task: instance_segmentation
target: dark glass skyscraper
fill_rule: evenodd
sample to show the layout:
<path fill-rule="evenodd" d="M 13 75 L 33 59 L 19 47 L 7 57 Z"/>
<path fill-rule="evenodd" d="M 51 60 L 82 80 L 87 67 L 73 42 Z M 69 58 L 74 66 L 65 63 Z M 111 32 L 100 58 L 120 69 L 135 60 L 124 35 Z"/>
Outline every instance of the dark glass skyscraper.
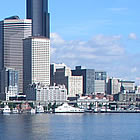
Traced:
<path fill-rule="evenodd" d="M 50 38 L 50 14 L 48 12 L 48 0 L 27 0 L 27 19 L 32 19 L 32 36 L 43 36 L 49 38 Z"/>

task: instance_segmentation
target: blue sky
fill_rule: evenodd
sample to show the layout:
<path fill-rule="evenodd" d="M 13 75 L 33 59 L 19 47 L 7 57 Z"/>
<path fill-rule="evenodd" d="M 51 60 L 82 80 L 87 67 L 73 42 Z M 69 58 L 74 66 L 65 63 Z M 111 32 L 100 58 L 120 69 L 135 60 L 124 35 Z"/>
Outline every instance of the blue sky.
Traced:
<path fill-rule="evenodd" d="M 119 77 L 127 79 L 136 80 L 139 84 L 140 74 L 140 27 L 140 10 L 139 6 L 140 4 L 140 0 L 50 0 L 49 5 L 49 10 L 51 14 L 51 30 L 52 34 L 51 49 L 51 61 L 56 63 L 62 62 L 66 63 L 70 67 L 74 68 L 75 65 L 81 65 L 87 68 L 94 68 L 100 70 L 106 70 L 109 76 Z M 1 1 L 0 8 L 0 19 L 13 15 L 18 15 L 22 18 L 25 18 L 25 0 L 5 0 Z"/>

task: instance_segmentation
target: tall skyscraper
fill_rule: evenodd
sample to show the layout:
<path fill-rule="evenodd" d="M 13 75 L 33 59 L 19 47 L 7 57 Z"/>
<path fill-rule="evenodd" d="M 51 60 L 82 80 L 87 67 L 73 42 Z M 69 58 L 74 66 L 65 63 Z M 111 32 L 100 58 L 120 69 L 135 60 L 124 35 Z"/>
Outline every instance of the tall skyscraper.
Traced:
<path fill-rule="evenodd" d="M 23 76 L 24 82 L 24 90 L 25 92 L 29 84 L 37 83 L 41 83 L 45 85 L 50 85 L 50 40 L 48 38 L 42 37 L 31 37 L 24 39 L 24 47 L 23 54 L 24 58 L 23 65 L 24 72 Z"/>
<path fill-rule="evenodd" d="M 19 79 L 18 78 L 19 88 L 19 92 L 22 93 L 23 91 L 23 39 L 29 37 L 27 36 L 31 36 L 31 32 L 32 22 L 30 19 L 22 20 L 17 16 L 15 16 L 7 18 L 2 21 L 0 21 L 0 71 L 3 70 L 4 67 L 6 67 L 14 69 L 18 71 Z"/>
<path fill-rule="evenodd" d="M 27 7 L 26 5 L 27 13 L 27 19 L 32 19 L 32 36 L 43 36 L 49 38 L 50 38 L 50 14 L 48 12 L 48 0 L 28 0 L 26 1 Z"/>

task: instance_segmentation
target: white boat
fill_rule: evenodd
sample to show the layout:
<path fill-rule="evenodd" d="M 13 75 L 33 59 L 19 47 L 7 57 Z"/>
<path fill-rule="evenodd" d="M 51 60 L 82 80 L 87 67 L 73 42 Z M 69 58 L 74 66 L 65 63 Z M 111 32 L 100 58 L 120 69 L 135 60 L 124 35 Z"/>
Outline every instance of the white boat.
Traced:
<path fill-rule="evenodd" d="M 39 105 L 36 107 L 36 113 L 44 113 L 44 109 L 43 106 Z"/>
<path fill-rule="evenodd" d="M 36 112 L 36 110 L 32 108 L 31 110 L 31 114 L 35 114 Z"/>
<path fill-rule="evenodd" d="M 100 112 L 99 108 L 97 107 L 94 108 L 94 113 L 96 113 Z"/>
<path fill-rule="evenodd" d="M 19 112 L 20 111 L 16 108 L 13 108 L 12 113 L 14 114 L 18 114 Z"/>
<path fill-rule="evenodd" d="M 108 110 L 104 107 L 102 107 L 101 109 L 100 107 L 100 112 L 103 113 L 107 111 Z"/>
<path fill-rule="evenodd" d="M 112 111 L 108 108 L 104 107 L 98 108 L 100 107 L 95 107 L 94 109 L 94 113 L 106 113 Z"/>
<path fill-rule="evenodd" d="M 53 111 L 56 113 L 84 113 L 85 112 L 84 109 L 76 108 L 78 107 L 73 107 L 69 105 L 67 104 L 69 103 L 65 103 L 61 106 L 60 106 Z"/>
<path fill-rule="evenodd" d="M 11 111 L 8 105 L 6 105 L 3 109 L 3 114 L 10 114 L 11 112 Z"/>

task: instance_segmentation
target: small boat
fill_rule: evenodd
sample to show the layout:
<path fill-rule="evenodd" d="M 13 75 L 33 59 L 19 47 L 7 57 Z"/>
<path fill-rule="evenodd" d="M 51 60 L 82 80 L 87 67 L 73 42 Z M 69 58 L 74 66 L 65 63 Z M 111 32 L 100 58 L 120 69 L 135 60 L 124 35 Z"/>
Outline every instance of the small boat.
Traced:
<path fill-rule="evenodd" d="M 20 111 L 16 108 L 13 108 L 12 113 L 14 114 L 18 114 L 19 112 Z"/>
<path fill-rule="evenodd" d="M 54 113 L 84 113 L 85 112 L 84 109 L 76 108 L 78 107 L 73 107 L 69 105 L 67 104 L 69 103 L 65 103 L 61 106 L 60 106 L 54 110 Z"/>
<path fill-rule="evenodd" d="M 35 114 L 36 112 L 36 110 L 32 108 L 31 110 L 31 114 Z"/>
<path fill-rule="evenodd" d="M 43 106 L 39 105 L 36 107 L 36 113 L 44 113 L 45 112 Z"/>
<path fill-rule="evenodd" d="M 10 114 L 11 112 L 11 111 L 8 105 L 6 105 L 3 109 L 3 114 Z"/>

